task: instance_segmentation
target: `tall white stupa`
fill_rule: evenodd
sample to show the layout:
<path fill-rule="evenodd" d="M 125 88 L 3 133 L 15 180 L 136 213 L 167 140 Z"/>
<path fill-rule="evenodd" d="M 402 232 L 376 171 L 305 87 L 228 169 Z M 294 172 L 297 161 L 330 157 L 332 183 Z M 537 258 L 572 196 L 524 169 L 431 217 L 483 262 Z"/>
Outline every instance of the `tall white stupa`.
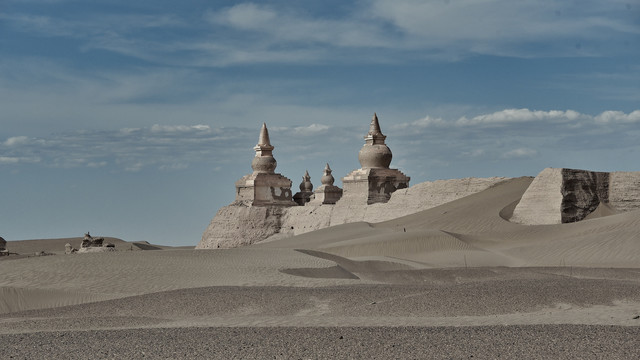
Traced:
<path fill-rule="evenodd" d="M 277 162 L 273 156 L 272 152 L 275 148 L 270 144 L 269 134 L 265 123 L 263 123 L 260 133 L 258 142 L 254 149 L 256 153 L 251 164 L 253 173 L 243 177 L 235 183 L 236 189 L 236 202 L 252 206 L 267 206 L 272 205 L 293 206 L 297 204 L 292 201 L 291 180 L 274 172 L 277 166 Z"/>
<path fill-rule="evenodd" d="M 407 188 L 409 185 L 410 178 L 398 170 L 389 168 L 392 158 L 392 152 L 385 143 L 386 136 L 382 134 L 377 115 L 374 113 L 368 134 L 364 137 L 365 143 L 359 153 L 358 158 L 362 168 L 354 170 L 346 176 L 342 178 L 344 195 L 343 193 L 343 198 L 356 203 L 363 202 L 367 204 L 382 203 L 388 202 L 393 192 L 399 189 Z"/>

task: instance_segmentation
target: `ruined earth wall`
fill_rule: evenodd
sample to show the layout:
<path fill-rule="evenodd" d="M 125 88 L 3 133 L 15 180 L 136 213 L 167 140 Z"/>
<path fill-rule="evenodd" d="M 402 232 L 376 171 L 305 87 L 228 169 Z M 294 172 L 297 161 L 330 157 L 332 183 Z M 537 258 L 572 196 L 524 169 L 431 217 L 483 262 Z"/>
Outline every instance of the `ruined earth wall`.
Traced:
<path fill-rule="evenodd" d="M 622 212 L 640 209 L 640 172 L 596 172 L 584 170 L 548 168 L 538 174 L 514 210 L 511 220 L 513 222 L 530 225 L 555 224 L 581 221 L 597 209 L 600 204 L 605 204 L 615 211 Z"/>
<path fill-rule="evenodd" d="M 237 203 L 221 208 L 208 226 L 197 248 L 229 248 L 251 244 L 273 236 L 284 237 L 292 236 L 340 224 L 362 221 L 371 222 L 379 222 L 415 213 L 476 193 L 505 180 L 505 178 L 494 177 L 492 178 L 470 178 L 427 182 L 394 192 L 388 203 L 366 205 L 366 198 L 355 196 L 345 196 L 334 205 L 314 205 L 308 203 L 304 206 L 283 207 L 279 206 L 251 207 Z"/>

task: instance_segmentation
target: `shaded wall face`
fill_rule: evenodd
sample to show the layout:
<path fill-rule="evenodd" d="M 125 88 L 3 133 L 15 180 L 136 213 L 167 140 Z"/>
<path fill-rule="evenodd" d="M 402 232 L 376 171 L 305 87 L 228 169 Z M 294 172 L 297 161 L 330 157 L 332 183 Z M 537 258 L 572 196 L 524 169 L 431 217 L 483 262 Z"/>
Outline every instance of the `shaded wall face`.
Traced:
<path fill-rule="evenodd" d="M 640 209 L 640 172 L 596 172 L 584 170 L 546 168 L 533 181 L 515 208 L 511 221 L 523 224 L 534 225 L 568 223 L 584 220 L 587 216 L 596 210 L 601 203 L 615 212 L 622 212 Z"/>
<path fill-rule="evenodd" d="M 391 194 L 397 190 L 407 188 L 408 186 L 408 182 L 399 180 L 395 177 L 369 177 L 368 196 L 367 204 L 380 203 L 384 203 L 388 202 L 391 197 Z"/>
<path fill-rule="evenodd" d="M 604 203 L 609 203 L 609 182 L 610 177 L 609 173 L 599 172 L 592 172 L 581 170 L 567 169 L 563 169 L 561 191 L 563 197 L 561 207 L 561 223 L 568 223 L 582 220 L 597 208 L 601 202 Z"/>

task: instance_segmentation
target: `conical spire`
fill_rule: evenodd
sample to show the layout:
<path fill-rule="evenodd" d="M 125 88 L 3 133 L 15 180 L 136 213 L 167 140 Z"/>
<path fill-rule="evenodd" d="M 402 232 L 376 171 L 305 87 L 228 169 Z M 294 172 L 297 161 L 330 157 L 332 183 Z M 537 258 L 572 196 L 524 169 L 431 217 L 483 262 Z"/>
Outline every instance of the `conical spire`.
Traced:
<path fill-rule="evenodd" d="M 379 123 L 378 118 L 376 113 L 374 113 L 370 126 L 369 132 L 368 135 L 382 135 L 382 134 Z"/>
<path fill-rule="evenodd" d="M 379 123 L 378 118 L 375 112 L 370 123 L 370 128 L 368 133 L 365 137 L 366 143 L 370 145 L 377 145 L 379 144 L 384 145 L 385 143 L 386 136 L 382 134 Z"/>
<path fill-rule="evenodd" d="M 260 133 L 258 143 L 254 148 L 256 154 L 252 162 L 252 168 L 254 171 L 254 173 L 273 173 L 277 165 L 276 161 L 273 157 L 272 152 L 274 148 L 270 143 L 269 134 L 265 123 L 263 123 Z"/>
<path fill-rule="evenodd" d="M 257 146 L 271 146 L 270 141 L 268 130 L 266 126 L 266 123 L 263 123 L 260 133 L 260 134 Z"/>

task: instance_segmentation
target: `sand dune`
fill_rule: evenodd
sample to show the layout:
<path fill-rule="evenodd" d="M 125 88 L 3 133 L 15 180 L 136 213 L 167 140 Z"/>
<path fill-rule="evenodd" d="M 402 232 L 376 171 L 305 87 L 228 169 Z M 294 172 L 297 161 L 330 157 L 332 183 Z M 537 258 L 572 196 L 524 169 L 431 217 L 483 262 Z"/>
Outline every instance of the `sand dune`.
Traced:
<path fill-rule="evenodd" d="M 184 343 L 198 344 L 173 357 L 214 357 L 219 354 L 253 358 L 273 350 L 273 340 L 287 342 L 277 334 L 305 337 L 295 344 L 305 344 L 291 356 L 305 356 L 307 347 L 330 346 L 319 350 L 322 358 L 335 353 L 325 337 L 341 332 L 363 343 L 373 335 L 377 357 L 401 357 L 416 353 L 387 351 L 397 344 L 405 326 L 412 326 L 411 336 L 458 333 L 461 326 L 476 338 L 456 341 L 456 348 L 479 349 L 489 339 L 504 342 L 509 349 L 544 352 L 551 357 L 565 356 L 564 347 L 548 349 L 548 334 L 556 331 L 564 346 L 571 349 L 580 346 L 602 356 L 614 354 L 626 359 L 640 356 L 638 347 L 618 346 L 611 350 L 606 345 L 635 343 L 640 322 L 640 211 L 617 213 L 603 205 L 581 222 L 552 225 L 519 225 L 508 220 L 532 178 L 519 178 L 502 182 L 483 191 L 439 206 L 382 223 L 351 223 L 237 249 L 213 250 L 170 249 L 145 243 L 137 245 L 113 238 L 116 247 L 161 250 L 62 255 L 66 239 L 8 242 L 12 252 L 54 252 L 59 255 L 0 261 L 0 341 L 42 349 L 36 344 L 64 344 L 46 349 L 47 356 L 80 355 L 99 357 L 167 356 L 167 352 L 154 350 L 166 345 L 172 352 Z M 450 357 L 451 338 L 435 335 L 429 349 L 413 346 L 437 357 Z M 593 330 L 600 335 L 583 345 L 576 337 L 562 338 L 561 333 L 578 332 L 588 338 Z M 4 354 L 21 357 L 36 353 L 14 344 Z M 93 339 L 87 354 L 77 344 L 78 332 Z M 246 344 L 254 344 L 259 335 L 263 352 L 246 352 Z M 230 339 L 206 347 L 214 336 Z M 155 346 L 140 354 L 140 343 Z M 192 334 L 187 340 L 175 334 Z M 490 348 L 484 357 L 492 357 Z"/>
<path fill-rule="evenodd" d="M 76 304 L 91 300 L 83 296 L 73 297 L 67 295 L 75 292 L 91 294 L 95 299 L 121 297 L 193 287 L 234 285 L 239 286 L 266 285 L 297 286 L 311 286 L 327 284 L 325 279 L 314 280 L 282 273 L 279 269 L 292 268 L 330 267 L 336 263 L 287 249 L 231 249 L 227 250 L 175 250 L 120 252 L 62 255 L 29 258 L 12 261 L 0 261 L 0 287 L 15 290 L 3 292 L 4 309 L 26 309 L 22 294 L 25 289 L 46 290 L 51 292 L 30 293 L 30 296 L 42 298 L 33 302 L 41 307 L 51 307 Z M 336 280 L 328 284 L 349 283 L 350 280 Z"/>
<path fill-rule="evenodd" d="M 622 267 L 640 267 L 640 211 L 617 214 L 608 210 L 605 204 L 589 219 L 577 223 L 550 225 L 522 225 L 509 222 L 507 218 L 532 180 L 528 177 L 505 181 L 481 192 L 431 209 L 377 224 L 360 223 L 348 224 L 290 238 L 256 245 L 258 247 L 293 247 L 318 250 L 353 259 L 373 256 L 412 261 L 416 267 L 543 266 Z"/>

